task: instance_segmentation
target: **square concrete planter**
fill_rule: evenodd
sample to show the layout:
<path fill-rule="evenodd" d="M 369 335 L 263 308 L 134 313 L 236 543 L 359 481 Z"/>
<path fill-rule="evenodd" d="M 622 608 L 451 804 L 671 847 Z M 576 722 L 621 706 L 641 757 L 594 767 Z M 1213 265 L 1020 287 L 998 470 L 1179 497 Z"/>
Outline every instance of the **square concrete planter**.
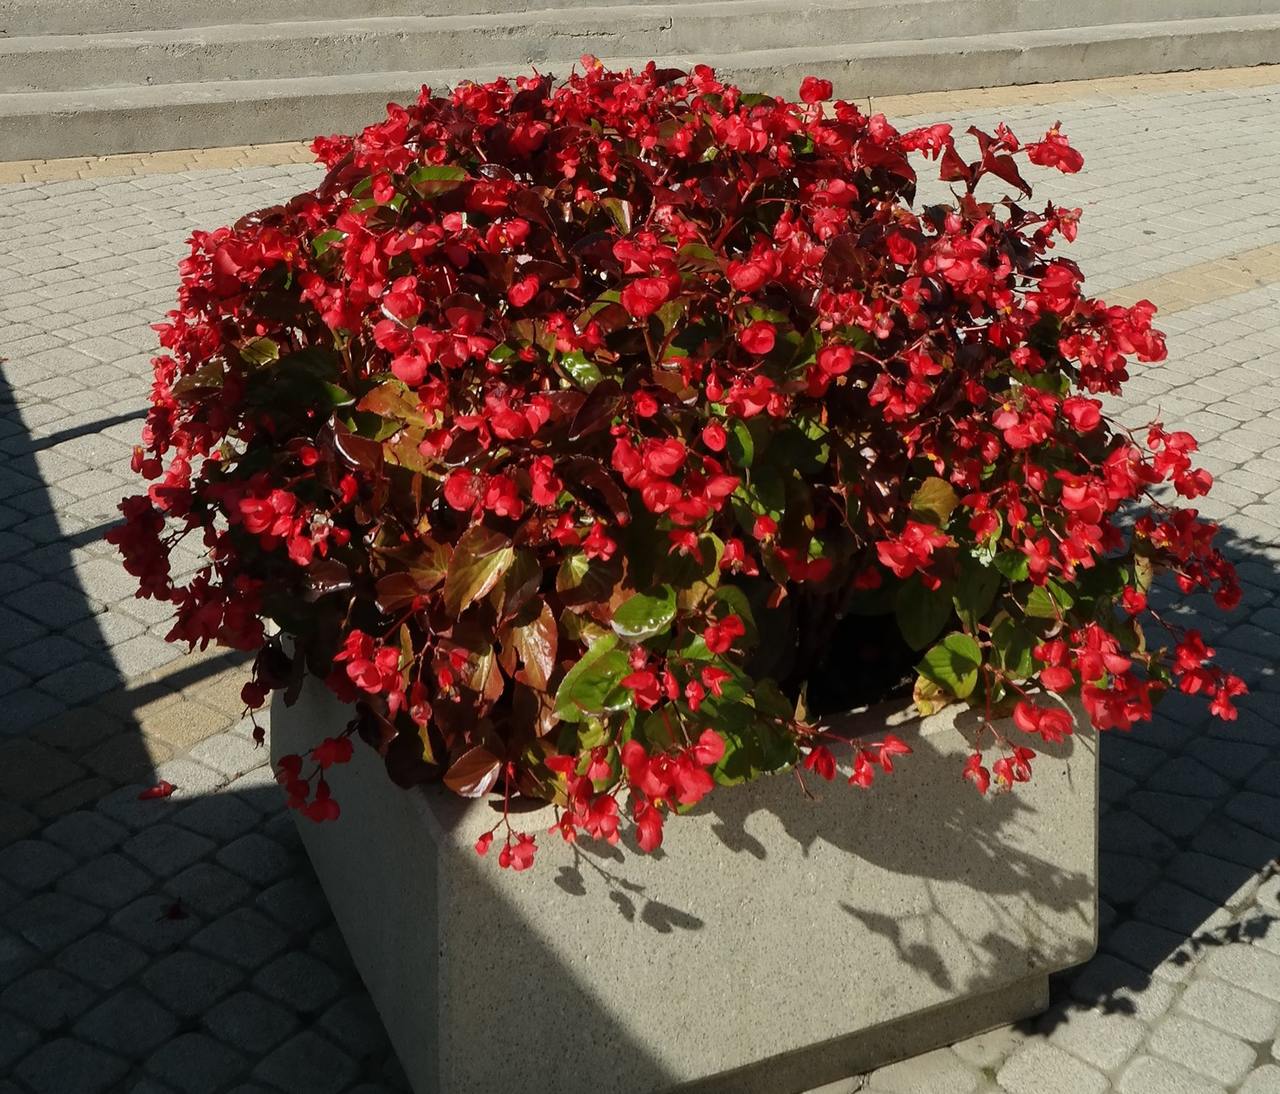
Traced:
<path fill-rule="evenodd" d="M 869 791 L 809 779 L 820 800 L 806 799 L 789 775 L 715 792 L 692 814 L 667 823 L 664 847 L 652 857 L 588 843 L 576 849 L 545 833 L 553 820 L 549 808 L 522 815 L 518 826 L 538 834 L 538 862 L 517 875 L 474 853 L 475 837 L 494 822 L 490 805 L 462 801 L 434 787 L 406 793 L 391 785 L 376 754 L 357 743 L 354 762 L 331 772 L 342 818 L 321 826 L 299 817 L 303 838 L 353 955 L 417 1094 L 643 1094 L 665 1090 L 774 1094 L 803 1091 L 1034 1013 L 1047 1005 L 1047 974 L 1089 959 L 1097 942 L 1097 736 L 1085 726 L 1063 744 L 1039 747 L 1034 779 L 1011 794 L 981 796 L 959 775 L 966 748 L 955 721 L 972 715 L 949 711 L 894 727 L 915 749 Z M 276 700 L 271 731 L 273 757 L 301 751 L 347 724 L 348 712 L 316 684 L 291 709 Z M 883 732 L 888 711 L 861 713 L 869 737 Z"/>

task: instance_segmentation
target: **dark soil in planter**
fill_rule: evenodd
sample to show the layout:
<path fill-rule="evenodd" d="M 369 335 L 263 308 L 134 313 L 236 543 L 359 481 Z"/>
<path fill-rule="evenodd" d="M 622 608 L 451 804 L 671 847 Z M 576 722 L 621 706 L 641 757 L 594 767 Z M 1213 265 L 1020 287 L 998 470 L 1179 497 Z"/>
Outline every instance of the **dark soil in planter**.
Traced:
<path fill-rule="evenodd" d="M 910 699 L 920 654 L 904 641 L 892 616 L 851 615 L 838 622 L 829 642 L 808 674 L 807 707 L 812 715 L 830 715 L 892 699 Z"/>

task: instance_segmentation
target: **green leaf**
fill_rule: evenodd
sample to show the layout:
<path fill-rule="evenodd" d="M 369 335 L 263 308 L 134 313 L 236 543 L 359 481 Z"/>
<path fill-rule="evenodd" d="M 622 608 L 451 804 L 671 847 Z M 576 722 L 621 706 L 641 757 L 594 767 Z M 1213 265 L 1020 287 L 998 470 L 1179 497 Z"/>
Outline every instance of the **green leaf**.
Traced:
<path fill-rule="evenodd" d="M 919 674 L 959 698 L 966 698 L 975 690 L 982 661 L 982 653 L 978 642 L 971 636 L 957 632 L 948 635 L 928 651 L 917 667 Z"/>
<path fill-rule="evenodd" d="M 432 197 L 456 189 L 468 177 L 464 168 L 450 165 L 426 165 L 416 169 L 408 177 L 408 182 L 424 197 Z"/>
<path fill-rule="evenodd" d="M 1074 599 L 1061 585 L 1049 578 L 1044 586 L 1038 586 L 1033 589 L 1027 601 L 1026 614 L 1031 617 L 1056 619 L 1074 604 Z"/>
<path fill-rule="evenodd" d="M 991 637 L 993 649 L 1002 667 L 1019 679 L 1028 679 L 1034 670 L 1033 649 L 1038 643 L 1038 637 L 1026 627 L 1006 616 L 993 628 Z"/>
<path fill-rule="evenodd" d="M 943 479 L 936 477 L 929 477 L 924 480 L 922 484 L 913 495 L 910 503 L 913 514 L 939 526 L 944 528 L 958 503 L 958 497 L 953 487 Z"/>
<path fill-rule="evenodd" d="M 581 387 L 589 391 L 602 379 L 602 374 L 596 365 L 587 359 L 585 355 L 580 351 L 575 350 L 560 357 L 559 362 L 564 371 Z"/>
<path fill-rule="evenodd" d="M 983 565 L 971 557 L 964 557 L 961 575 L 957 583 L 953 599 L 958 615 L 971 630 L 975 630 L 992 606 L 1001 581 L 1001 574 L 996 570 Z"/>
<path fill-rule="evenodd" d="M 496 584 L 513 562 L 515 553 L 509 537 L 480 524 L 467 530 L 459 540 L 454 550 L 445 579 L 443 595 L 446 612 L 455 617 L 474 601 L 486 595 Z"/>
<path fill-rule="evenodd" d="M 586 715 L 620 709 L 630 702 L 629 692 L 619 686 L 621 679 L 629 673 L 630 663 L 625 652 L 616 648 L 618 639 L 615 635 L 609 634 L 595 642 L 568 672 L 558 687 L 555 698 L 555 712 L 563 721 L 580 722 Z"/>
<path fill-rule="evenodd" d="M 670 585 L 663 585 L 658 593 L 650 594 L 635 594 L 622 603 L 614 613 L 611 625 L 615 633 L 624 639 L 639 642 L 664 632 L 669 628 L 676 613 L 676 592 Z"/>
<path fill-rule="evenodd" d="M 318 258 L 324 255 L 333 245 L 346 237 L 346 233 L 336 229 L 330 229 L 316 236 L 312 244 L 313 253 Z"/>
<path fill-rule="evenodd" d="M 733 423 L 728 435 L 727 453 L 732 463 L 740 467 L 750 467 L 754 459 L 755 445 L 751 430 L 747 422 L 737 418 Z"/>
<path fill-rule="evenodd" d="M 1029 565 L 1027 556 L 1022 551 L 1012 550 L 1005 550 L 995 555 L 994 562 L 995 568 L 1006 577 L 1015 582 L 1025 581 L 1029 574 Z"/>
<path fill-rule="evenodd" d="M 240 347 L 240 356 L 248 364 L 258 366 L 270 363 L 279 359 L 280 353 L 279 345 L 272 339 L 265 337 L 259 337 L 251 340 Z"/>
<path fill-rule="evenodd" d="M 919 579 L 913 578 L 904 582 L 899 588 L 895 598 L 895 617 L 904 639 L 915 649 L 923 649 L 933 641 L 951 617 L 953 612 L 951 591 L 947 582 L 938 589 L 930 592 Z"/>

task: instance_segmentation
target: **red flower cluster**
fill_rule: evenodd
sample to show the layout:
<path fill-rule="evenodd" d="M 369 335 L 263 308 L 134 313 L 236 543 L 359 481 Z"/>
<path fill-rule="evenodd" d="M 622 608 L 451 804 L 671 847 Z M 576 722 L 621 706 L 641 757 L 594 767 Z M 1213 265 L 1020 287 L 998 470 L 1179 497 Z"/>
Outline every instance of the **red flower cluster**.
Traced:
<path fill-rule="evenodd" d="M 1093 394 L 1119 391 L 1130 361 L 1164 357 L 1150 303 L 1118 308 L 1081 296 L 1081 272 L 1054 247 L 1076 237 L 1078 210 L 1031 206 L 1019 161 L 1073 172 L 1083 161 L 1057 127 L 1025 147 L 1009 129 L 974 130 L 966 153 L 945 124 L 901 132 L 807 78 L 796 102 L 739 92 L 709 70 L 610 72 L 590 60 L 562 85 L 538 75 L 422 95 L 358 135 L 315 142 L 329 175 L 316 190 L 191 240 L 177 308 L 161 326 L 151 410 L 134 468 L 149 484 L 112 535 L 145 594 L 175 606 L 174 640 L 259 650 L 246 703 L 317 674 L 357 712 L 349 731 L 279 765 L 290 803 L 321 821 L 338 815 L 324 772 L 347 761 L 357 731 L 403 786 L 437 779 L 462 796 L 523 794 L 558 804 L 560 835 L 615 841 L 628 824 L 643 850 L 659 846 L 665 817 L 725 785 L 797 765 L 831 780 L 844 747 L 852 784 L 865 787 L 911 750 L 900 738 L 850 742 L 804 719 L 797 678 L 772 679 L 761 647 L 800 648 L 848 611 L 884 612 L 922 653 L 917 697 L 922 707 L 966 699 L 988 715 L 963 774 L 982 790 L 1028 779 L 1034 753 L 995 732 L 995 714 L 1050 742 L 1071 731 L 1070 719 L 1036 692 L 1079 692 L 1096 726 L 1128 729 L 1172 683 L 1229 717 L 1241 682 L 1213 667 L 1201 639 L 1151 611 L 1144 596 L 1154 573 L 1170 568 L 1184 592 L 1205 586 L 1227 607 L 1239 597 L 1232 570 L 1213 546 L 1215 527 L 1150 495 L 1162 481 L 1194 499 L 1211 481 L 1191 464 L 1193 439 L 1153 424 L 1144 442 L 1110 428 Z M 933 159 L 956 200 L 915 210 L 913 154 Z M 184 583 L 171 578 L 169 549 L 195 534 L 207 563 Z M 503 817 L 502 866 L 529 867 L 537 842 Z M 790 600 L 804 630 L 760 639 L 755 616 Z M 975 191 L 990 176 L 1014 195 L 986 202 Z M 1119 514 L 1137 500 L 1150 508 L 1127 532 Z M 1140 628 L 1153 622 L 1172 634 L 1172 654 Z"/>

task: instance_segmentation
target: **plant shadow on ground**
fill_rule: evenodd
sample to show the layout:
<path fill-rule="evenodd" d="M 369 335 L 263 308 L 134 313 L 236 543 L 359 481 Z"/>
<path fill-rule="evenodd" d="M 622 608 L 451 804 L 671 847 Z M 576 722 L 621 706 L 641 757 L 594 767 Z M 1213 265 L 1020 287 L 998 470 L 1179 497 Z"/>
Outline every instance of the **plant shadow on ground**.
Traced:
<path fill-rule="evenodd" d="M 119 519 L 110 500 L 78 497 L 57 484 L 88 470 L 103 472 L 102 491 L 118 480 L 105 469 L 127 459 L 128 447 L 117 435 L 138 430 L 141 413 L 75 417 L 76 424 L 27 427 L 21 363 L 0 360 L 0 701 L 7 716 L 0 722 L 0 1070 L 17 1090 L 56 1094 L 123 1094 L 159 1080 L 186 1087 L 194 1065 L 207 1089 L 228 1089 L 255 1078 L 283 1089 L 408 1090 L 384 1031 L 359 981 L 275 785 L 262 772 L 217 774 L 178 758 L 192 745 L 237 723 L 236 695 L 245 675 L 245 657 L 224 651 L 168 660 L 160 656 L 164 607 L 130 599 L 130 579 L 101 538 Z M 138 794 L 164 776 L 180 787 L 168 800 L 139 801 Z M 266 760 L 244 736 L 246 767 Z"/>

